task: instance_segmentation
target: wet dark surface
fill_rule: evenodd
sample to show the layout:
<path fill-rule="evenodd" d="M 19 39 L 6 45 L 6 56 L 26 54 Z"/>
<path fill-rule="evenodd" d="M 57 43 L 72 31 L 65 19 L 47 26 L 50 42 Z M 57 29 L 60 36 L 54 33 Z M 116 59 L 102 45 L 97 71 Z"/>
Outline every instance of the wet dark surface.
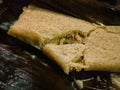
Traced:
<path fill-rule="evenodd" d="M 51 67 L 55 64 L 48 65 L 51 63 L 45 61 L 44 58 L 44 54 L 42 57 L 42 53 L 39 51 L 25 44 L 11 38 L 12 37 L 3 36 L 1 34 L 3 33 L 1 32 L 0 32 L 0 36 L 2 36 L 0 39 L 0 68 L 1 72 L 0 70 L 1 77 L 0 75 L 0 80 L 2 84 L 0 87 L 6 90 L 34 90 L 32 89 L 39 90 L 50 90 L 48 89 L 57 90 L 73 90 L 71 85 L 70 84 L 69 80 L 67 80 L 66 76 L 60 69 L 60 72 L 57 72 L 57 70 L 59 70 L 57 66 Z M 2 41 L 2 39 L 4 37 L 4 41 L 6 39 L 8 42 L 9 43 Z M 38 54 L 35 55 L 35 53 L 36 53 Z M 10 40 L 7 39 L 9 38 Z M 8 45 L 5 44 L 7 43 Z M 34 50 L 34 53 L 33 52 Z"/>
<path fill-rule="evenodd" d="M 71 75 L 67 75 L 61 70 L 62 69 L 49 59 L 40 51 L 6 34 L 9 28 L 10 24 L 11 26 L 14 22 L 14 21 L 18 19 L 19 15 L 22 11 L 22 7 L 27 5 L 29 4 L 31 0 L 4 0 L 0 5 L 0 90 L 80 90 L 74 81 L 78 80 L 82 80 L 84 87 L 82 90 L 113 90 L 114 88 L 112 85 L 109 72 L 85 72 L 83 71 L 78 73 L 74 72 L 74 71 L 69 74 Z M 40 6 L 44 7 L 48 6 L 48 8 L 53 9 L 53 7 L 55 8 L 54 10 L 62 11 L 65 12 L 61 9 L 57 8 L 60 4 L 61 7 L 60 3 L 56 6 L 54 7 L 53 4 L 49 4 L 52 3 L 56 0 L 53 0 L 53 2 L 48 2 L 48 4 L 44 4 L 48 1 L 52 1 L 51 0 L 46 0 L 43 5 L 43 0 L 38 0 L 38 1 L 37 5 L 42 5 Z M 112 3 L 108 1 L 109 5 L 113 4 L 116 5 L 116 2 Z M 71 14 L 68 9 L 67 13 Z M 111 24 L 115 23 L 117 22 L 111 22 Z M 35 0 L 34 4 L 37 1 L 37 0 Z M 116 25 L 117 25 L 119 20 L 118 20 Z M 119 9 L 117 6 L 117 10 Z M 104 21 L 104 17 L 102 17 L 103 19 Z M 85 16 L 88 17 L 88 15 Z M 66 9 L 67 11 L 67 6 Z M 95 20 L 97 19 L 96 17 Z"/>

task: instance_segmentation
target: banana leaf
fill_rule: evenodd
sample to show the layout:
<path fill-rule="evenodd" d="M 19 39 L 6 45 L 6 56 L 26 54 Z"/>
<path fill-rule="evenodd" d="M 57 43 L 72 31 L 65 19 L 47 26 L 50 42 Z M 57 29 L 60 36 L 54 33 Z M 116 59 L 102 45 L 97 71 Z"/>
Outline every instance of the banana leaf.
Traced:
<path fill-rule="evenodd" d="M 50 7 L 56 9 L 56 10 L 64 13 L 67 14 L 71 15 L 75 17 L 80 18 L 93 22 L 100 24 L 101 23 L 109 25 L 120 25 L 120 1 L 118 0 L 34 0 L 38 2 L 38 1 L 40 2 L 36 4 L 40 4 L 39 5 L 44 3 L 45 4 Z"/>

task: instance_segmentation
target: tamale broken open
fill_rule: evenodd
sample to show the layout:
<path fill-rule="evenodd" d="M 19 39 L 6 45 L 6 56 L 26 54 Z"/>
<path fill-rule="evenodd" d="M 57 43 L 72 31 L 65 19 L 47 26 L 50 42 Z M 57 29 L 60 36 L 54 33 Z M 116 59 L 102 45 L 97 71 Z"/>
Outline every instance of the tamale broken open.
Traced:
<path fill-rule="evenodd" d="M 76 71 L 80 71 L 81 69 L 88 70 L 110 71 L 113 72 L 120 72 L 120 35 L 118 27 L 116 31 L 115 26 L 111 27 L 105 26 L 104 27 L 79 19 L 69 16 L 51 11 L 33 6 L 28 6 L 30 7 L 26 8 L 20 16 L 18 20 L 10 27 L 8 34 L 21 40 L 32 45 L 33 46 L 41 50 L 50 58 L 58 64 L 65 72 L 65 73 L 69 73 L 71 70 L 75 69 Z M 69 55 L 73 55 L 73 56 L 67 59 L 70 62 L 67 62 L 72 64 L 71 62 L 80 60 L 83 62 L 78 62 L 74 65 L 66 65 L 68 64 L 63 60 L 68 57 L 66 56 Z M 62 58 L 61 59 L 62 52 L 65 48 L 67 54 Z M 57 49 L 59 51 L 56 53 Z M 78 60 L 73 60 L 73 59 L 77 59 Z M 78 48 L 76 51 L 76 47 Z M 75 48 L 75 52 L 74 54 L 74 50 Z M 82 48 L 82 49 L 79 48 L 83 47 Z M 57 58 L 54 57 L 57 56 Z"/>

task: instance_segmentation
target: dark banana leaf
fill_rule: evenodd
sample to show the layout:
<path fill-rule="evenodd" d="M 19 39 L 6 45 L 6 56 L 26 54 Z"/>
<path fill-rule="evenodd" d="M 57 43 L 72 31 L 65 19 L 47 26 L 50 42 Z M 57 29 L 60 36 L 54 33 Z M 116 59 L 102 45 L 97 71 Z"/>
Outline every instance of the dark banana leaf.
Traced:
<path fill-rule="evenodd" d="M 42 3 L 49 5 L 48 6 L 65 13 L 76 17 L 79 18 L 80 18 L 93 22 L 100 24 L 101 23 L 109 25 L 120 25 L 120 0 L 36 0 L 37 2 L 39 1 L 38 5 L 39 4 L 43 4 Z"/>
<path fill-rule="evenodd" d="M 14 21 L 18 19 L 19 16 L 23 10 L 23 7 L 28 5 L 30 2 L 30 0 L 0 0 L 1 1 L 0 6 L 0 28 L 7 31 L 10 25 L 14 23 Z"/>
<path fill-rule="evenodd" d="M 0 0 L 0 90 L 80 90 L 79 86 L 74 82 L 77 80 L 82 80 L 83 82 L 84 88 L 81 90 L 95 90 L 99 89 L 104 90 L 114 89 L 115 87 L 112 85 L 109 72 L 84 72 L 84 71 L 77 73 L 74 71 L 69 74 L 71 75 L 66 75 L 56 64 L 49 59 L 40 51 L 10 36 L 6 33 L 11 25 L 16 21 L 23 10 L 23 8 L 31 3 L 38 6 L 56 11 L 70 15 L 75 16 L 75 17 L 85 19 L 92 22 L 108 24 L 120 25 L 119 10 L 119 6 L 118 1 L 106 0 L 53 0 L 4 0 Z"/>

